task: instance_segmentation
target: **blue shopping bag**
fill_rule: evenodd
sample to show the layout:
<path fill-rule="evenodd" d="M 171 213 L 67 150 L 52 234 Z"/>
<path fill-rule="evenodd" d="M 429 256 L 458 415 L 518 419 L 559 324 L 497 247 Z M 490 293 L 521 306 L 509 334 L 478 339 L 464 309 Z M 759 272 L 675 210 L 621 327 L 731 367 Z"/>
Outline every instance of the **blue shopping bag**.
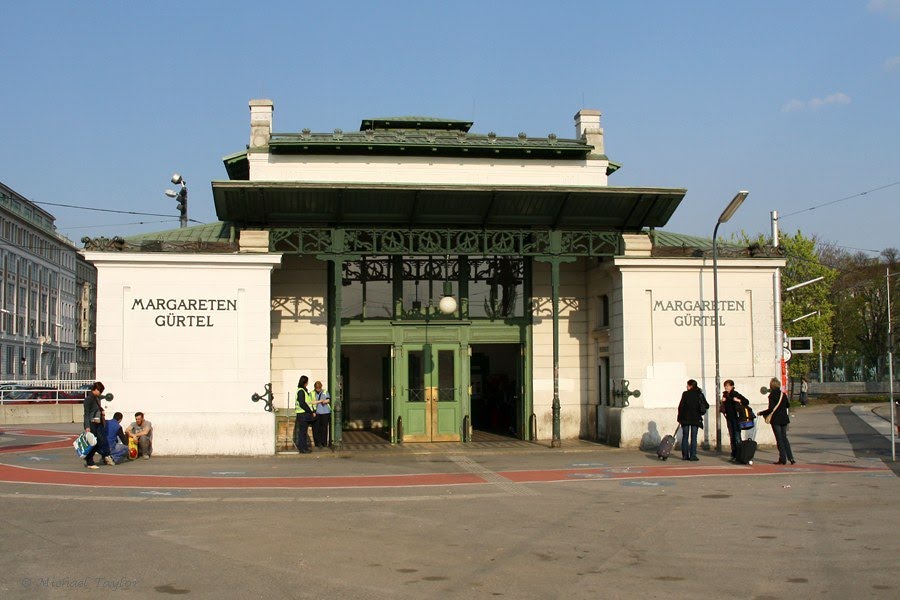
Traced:
<path fill-rule="evenodd" d="M 97 443 L 97 438 L 92 432 L 83 432 L 73 443 L 76 453 L 79 457 L 84 458 L 88 453 Z"/>

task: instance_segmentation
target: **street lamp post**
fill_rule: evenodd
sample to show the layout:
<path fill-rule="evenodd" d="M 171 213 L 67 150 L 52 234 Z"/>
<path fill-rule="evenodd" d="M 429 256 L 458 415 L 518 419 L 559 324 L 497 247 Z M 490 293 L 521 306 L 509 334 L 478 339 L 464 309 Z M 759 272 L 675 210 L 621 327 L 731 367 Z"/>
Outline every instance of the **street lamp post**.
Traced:
<path fill-rule="evenodd" d="M 181 184 L 181 188 L 176 192 L 170 189 L 165 190 L 165 195 L 171 198 L 176 198 L 178 202 L 177 207 L 180 214 L 180 228 L 186 228 L 188 220 L 187 211 L 187 198 L 188 194 L 187 189 L 186 182 L 180 174 L 176 173 L 171 178 L 171 182 L 177 185 Z"/>
<path fill-rule="evenodd" d="M 893 356 L 892 321 L 890 298 L 890 277 L 900 275 L 900 273 L 890 273 L 890 266 L 886 267 L 887 317 L 888 370 L 889 378 L 889 404 L 891 415 L 891 435 L 892 461 L 896 461 L 896 438 L 897 430 L 895 412 L 896 414 L 896 407 L 894 401 L 893 372 Z"/>
<path fill-rule="evenodd" d="M 715 226 L 713 236 L 713 285 L 714 307 L 714 339 L 716 402 L 720 402 L 721 389 L 720 370 L 720 350 L 718 280 L 717 247 L 717 234 L 719 226 L 730 219 L 748 195 L 749 191 L 739 191 L 720 215 Z M 716 452 L 720 454 L 722 450 L 721 435 L 721 413 L 718 409 L 718 404 L 716 404 Z"/>
<path fill-rule="evenodd" d="M 38 339 L 39 347 L 39 351 L 37 361 L 37 379 L 44 379 L 42 370 L 43 366 L 43 361 L 42 357 L 44 352 L 44 347 L 45 343 L 52 341 L 48 336 L 41 335 Z"/>

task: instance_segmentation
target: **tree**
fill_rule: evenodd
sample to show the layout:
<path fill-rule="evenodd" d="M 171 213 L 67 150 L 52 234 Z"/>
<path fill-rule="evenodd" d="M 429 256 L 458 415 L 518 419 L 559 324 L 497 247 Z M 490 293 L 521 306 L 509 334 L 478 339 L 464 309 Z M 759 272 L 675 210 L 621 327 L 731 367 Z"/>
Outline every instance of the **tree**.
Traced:
<path fill-rule="evenodd" d="M 841 318 L 836 319 L 834 330 L 836 345 L 830 361 L 834 366 L 844 366 L 848 364 L 858 368 L 863 379 L 868 379 L 867 372 L 874 372 L 880 379 L 887 375 L 887 285 L 891 285 L 891 314 L 896 316 L 900 303 L 897 299 L 898 282 L 895 277 L 885 280 L 888 268 L 892 273 L 900 270 L 900 252 L 893 248 L 882 251 L 879 257 L 870 257 L 861 252 L 849 253 L 832 245 L 823 249 L 823 260 L 835 268 L 839 274 L 832 291 L 832 300 Z"/>
<path fill-rule="evenodd" d="M 818 371 L 818 353 L 830 354 L 834 345 L 834 337 L 832 331 L 834 308 L 831 298 L 831 288 L 838 275 L 836 270 L 826 265 L 820 260 L 818 239 L 806 237 L 798 230 L 794 235 L 782 234 L 779 239 L 779 247 L 786 261 L 781 280 L 782 314 L 782 326 L 786 337 L 812 337 L 814 354 L 795 354 L 789 364 L 789 377 L 796 378 L 807 375 L 814 368 Z M 736 235 L 738 244 L 761 247 L 772 246 L 769 239 L 764 233 L 751 237 L 742 232 Z M 787 288 L 818 278 L 823 276 L 823 280 L 786 292 Z"/>
<path fill-rule="evenodd" d="M 838 276 L 838 272 L 822 263 L 818 250 L 819 243 L 815 237 L 808 238 L 799 231 L 792 235 L 782 235 L 780 242 L 787 262 L 782 274 L 782 322 L 786 337 L 812 337 L 814 354 L 795 354 L 789 365 L 789 373 L 792 378 L 805 377 L 812 369 L 817 371 L 818 353 L 830 354 L 834 345 L 832 325 L 834 318 L 834 305 L 831 299 L 831 289 Z M 786 292 L 787 288 L 818 278 L 823 277 L 821 281 Z M 819 313 L 808 317 L 804 316 L 813 312 Z"/>

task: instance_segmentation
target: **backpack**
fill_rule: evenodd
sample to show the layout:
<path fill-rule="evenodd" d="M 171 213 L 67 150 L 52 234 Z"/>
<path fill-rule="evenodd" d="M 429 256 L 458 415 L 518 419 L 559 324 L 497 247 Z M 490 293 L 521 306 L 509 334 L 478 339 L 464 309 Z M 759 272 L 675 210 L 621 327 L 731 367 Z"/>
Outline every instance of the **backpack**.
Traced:
<path fill-rule="evenodd" d="M 748 406 L 740 405 L 737 411 L 738 425 L 741 430 L 752 429 L 755 425 L 756 416 L 752 409 Z"/>

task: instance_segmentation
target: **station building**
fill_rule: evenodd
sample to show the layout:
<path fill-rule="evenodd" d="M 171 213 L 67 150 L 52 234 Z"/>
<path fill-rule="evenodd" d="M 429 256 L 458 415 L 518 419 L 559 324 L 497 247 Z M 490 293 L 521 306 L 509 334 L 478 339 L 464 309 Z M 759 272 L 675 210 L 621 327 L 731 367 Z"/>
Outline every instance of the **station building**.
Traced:
<path fill-rule="evenodd" d="M 712 241 L 663 231 L 687 190 L 607 185 L 619 166 L 606 157 L 600 111 L 578 111 L 572 138 L 470 132 L 472 122 L 413 116 L 363 119 L 357 131 L 275 133 L 271 100 L 251 100 L 248 148 L 224 159 L 228 180 L 211 182 L 219 222 L 123 239 L 94 239 L 86 244 L 85 257 L 98 268 L 97 375 L 114 394 L 117 411 L 143 411 L 155 426 L 155 453 L 266 455 L 288 447 L 297 381 L 302 374 L 323 382 L 334 400 L 333 437 L 336 447 L 360 430 L 391 443 L 467 442 L 490 439 L 552 440 L 554 446 L 576 437 L 624 447 L 651 447 L 674 428 L 677 405 L 688 378 L 697 379 L 715 405 L 715 316 Z M 766 401 L 759 391 L 776 372 L 775 280 L 784 260 L 769 250 L 718 244 L 719 371 L 760 408 Z M 711 410 L 705 440 L 716 434 Z"/>

